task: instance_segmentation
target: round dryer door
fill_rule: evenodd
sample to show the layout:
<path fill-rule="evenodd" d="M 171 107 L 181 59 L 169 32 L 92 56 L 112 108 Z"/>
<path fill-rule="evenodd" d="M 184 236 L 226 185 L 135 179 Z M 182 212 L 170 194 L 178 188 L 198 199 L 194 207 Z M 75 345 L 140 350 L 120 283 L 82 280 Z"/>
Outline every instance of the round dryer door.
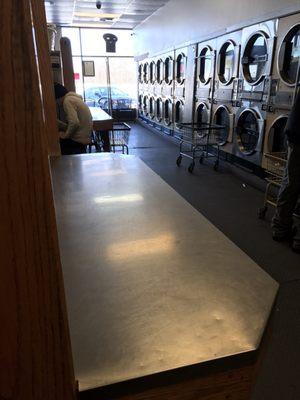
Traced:
<path fill-rule="evenodd" d="M 143 64 L 140 64 L 138 68 L 138 79 L 139 83 L 143 83 Z"/>
<path fill-rule="evenodd" d="M 230 122 L 230 117 L 228 109 L 224 106 L 220 106 L 216 111 L 214 115 L 214 123 L 218 125 L 225 127 L 218 131 L 218 141 L 219 145 L 223 146 L 224 145 L 228 142 L 228 138 L 229 138 L 231 125 Z"/>
<path fill-rule="evenodd" d="M 173 65 L 174 65 L 172 57 L 168 57 L 165 59 L 164 66 L 164 76 L 165 82 L 169 85 L 172 83 L 173 79 Z"/>
<path fill-rule="evenodd" d="M 155 77 L 156 79 L 155 74 L 156 64 L 153 60 L 150 64 L 149 69 L 149 78 L 151 84 L 152 82 L 152 85 L 155 81 Z"/>
<path fill-rule="evenodd" d="M 198 75 L 199 79 L 203 84 L 207 84 L 210 81 L 211 77 L 212 70 L 213 64 L 213 53 L 211 48 L 207 46 L 201 50 L 199 57 L 198 68 L 199 68 Z"/>
<path fill-rule="evenodd" d="M 155 114 L 155 101 L 154 97 L 151 96 L 149 100 L 149 116 L 152 118 L 154 118 Z"/>
<path fill-rule="evenodd" d="M 143 67 L 143 79 L 144 83 L 148 83 L 149 81 L 149 64 L 147 63 L 145 63 Z"/>
<path fill-rule="evenodd" d="M 234 78 L 235 60 L 235 46 L 232 41 L 226 41 L 222 46 L 219 53 L 218 60 L 218 75 L 219 79 L 224 85 L 228 85 L 232 80 Z"/>
<path fill-rule="evenodd" d="M 158 61 L 157 59 L 156 68 L 156 79 L 159 85 L 160 83 L 161 85 L 163 78 L 163 62 L 160 58 Z"/>
<path fill-rule="evenodd" d="M 161 98 L 158 98 L 156 101 L 156 119 L 160 122 L 162 120 L 163 108 L 163 103 Z"/>
<path fill-rule="evenodd" d="M 175 123 L 178 124 L 183 122 L 183 120 L 184 104 L 182 100 L 177 100 L 175 104 Z"/>
<path fill-rule="evenodd" d="M 267 38 L 265 34 L 261 32 L 257 32 L 250 37 L 245 47 L 244 53 L 242 59 L 243 76 L 249 84 L 256 85 L 261 81 L 264 76 L 265 71 L 268 58 L 268 47 Z"/>
<path fill-rule="evenodd" d="M 143 111 L 144 115 L 148 115 L 149 113 L 149 100 L 148 96 L 144 96 L 143 101 Z"/>
<path fill-rule="evenodd" d="M 279 53 L 278 64 L 278 69 L 280 74 L 283 81 L 289 85 L 295 85 L 297 77 L 297 71 L 299 63 L 300 53 L 300 24 L 296 24 L 288 33 L 284 39 L 281 45 Z"/>
<path fill-rule="evenodd" d="M 207 124 L 209 121 L 209 114 L 208 109 L 205 103 L 200 103 L 197 108 L 196 111 L 196 120 L 197 126 L 201 126 L 203 124 Z"/>
<path fill-rule="evenodd" d="M 140 95 L 138 97 L 138 106 L 140 110 L 143 108 L 143 97 L 144 96 Z"/>
<path fill-rule="evenodd" d="M 237 124 L 237 140 L 239 148 L 242 154 L 249 155 L 253 154 L 256 150 L 258 144 L 260 133 L 259 124 L 257 115 L 254 110 L 249 109 L 242 112 L 239 117 Z"/>
<path fill-rule="evenodd" d="M 172 101 L 170 99 L 166 99 L 164 103 L 164 120 L 165 124 L 170 125 L 172 123 L 173 115 L 173 108 Z"/>
<path fill-rule="evenodd" d="M 285 128 L 288 120 L 288 116 L 282 116 L 278 118 L 277 118 L 272 125 L 268 133 L 268 151 L 271 153 L 285 153 L 287 150 L 287 139 L 285 133 Z"/>
<path fill-rule="evenodd" d="M 182 84 L 184 83 L 186 70 L 186 56 L 182 53 L 178 55 L 176 61 L 176 79 L 177 83 Z"/>

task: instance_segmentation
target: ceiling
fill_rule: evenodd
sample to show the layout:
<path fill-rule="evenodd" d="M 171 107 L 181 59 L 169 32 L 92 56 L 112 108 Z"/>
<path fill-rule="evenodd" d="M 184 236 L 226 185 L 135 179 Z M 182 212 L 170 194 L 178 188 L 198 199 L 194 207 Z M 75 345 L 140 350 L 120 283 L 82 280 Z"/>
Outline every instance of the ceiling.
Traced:
<path fill-rule="evenodd" d="M 96 9 L 96 0 L 45 0 L 46 14 L 48 23 L 58 25 L 85 26 L 109 28 L 119 28 L 133 29 L 160 8 L 164 6 L 170 0 L 117 0 L 113 1 L 105 0 L 101 1 L 101 10 Z"/>

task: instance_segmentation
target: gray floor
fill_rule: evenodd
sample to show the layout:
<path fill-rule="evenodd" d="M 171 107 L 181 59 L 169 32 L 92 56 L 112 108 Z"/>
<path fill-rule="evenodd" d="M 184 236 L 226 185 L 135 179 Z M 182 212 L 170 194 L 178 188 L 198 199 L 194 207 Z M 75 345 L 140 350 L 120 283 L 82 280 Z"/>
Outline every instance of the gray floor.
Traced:
<path fill-rule="evenodd" d="M 252 400 L 300 400 L 300 384 L 299 380 L 300 372 L 299 362 L 300 358 L 300 309 L 298 305 L 300 300 L 300 255 L 293 253 L 287 243 L 280 244 L 272 241 L 270 227 L 271 210 L 265 221 L 258 220 L 257 211 L 263 201 L 263 193 L 251 186 L 239 176 L 229 171 L 226 165 L 222 165 L 219 171 L 215 172 L 207 162 L 203 165 L 197 165 L 192 175 L 187 172 L 188 161 L 184 161 L 179 169 L 175 163 L 178 152 L 177 146 L 158 133 L 154 133 L 137 124 L 132 126 L 129 141 L 129 152 L 139 157 L 192 205 L 206 217 L 254 260 L 281 285 L 272 320 L 272 334 L 270 343 L 260 369 Z"/>

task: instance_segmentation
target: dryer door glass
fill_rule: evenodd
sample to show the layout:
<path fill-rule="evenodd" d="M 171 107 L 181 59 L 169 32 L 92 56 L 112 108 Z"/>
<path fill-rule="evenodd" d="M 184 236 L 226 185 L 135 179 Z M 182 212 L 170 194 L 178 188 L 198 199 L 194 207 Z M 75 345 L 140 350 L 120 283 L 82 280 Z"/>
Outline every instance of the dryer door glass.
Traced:
<path fill-rule="evenodd" d="M 185 70 L 186 58 L 183 54 L 179 54 L 176 60 L 176 79 L 179 84 L 182 84 L 185 78 Z"/>
<path fill-rule="evenodd" d="M 239 147 L 241 152 L 249 155 L 253 153 L 256 149 L 259 138 L 259 128 L 257 119 L 255 115 L 252 111 L 244 111 L 241 115 L 238 121 L 237 131 Z"/>
<path fill-rule="evenodd" d="M 166 124 L 171 124 L 172 120 L 172 104 L 170 100 L 166 100 L 164 104 L 164 119 Z"/>
<path fill-rule="evenodd" d="M 182 102 L 181 101 L 177 101 L 175 105 L 175 123 L 179 123 L 183 122 L 183 112 L 184 106 Z"/>
<path fill-rule="evenodd" d="M 257 33 L 252 36 L 248 41 L 246 45 L 242 60 L 244 76 L 248 83 L 256 84 L 262 77 L 264 73 L 266 64 L 268 59 L 268 51 L 267 42 L 265 37 L 262 33 Z"/>
<path fill-rule="evenodd" d="M 300 25 L 296 25 L 286 36 L 281 46 L 279 56 L 279 70 L 282 78 L 286 83 L 291 84 L 295 84 L 297 76 L 297 72 L 299 63 L 300 55 Z"/>
<path fill-rule="evenodd" d="M 143 105 L 143 96 L 141 95 L 139 95 L 138 100 L 138 105 L 139 109 L 142 109 Z"/>
<path fill-rule="evenodd" d="M 149 64 L 147 63 L 145 63 L 143 67 L 143 79 L 145 83 L 148 83 L 149 79 Z"/>
<path fill-rule="evenodd" d="M 159 85 L 160 84 L 162 83 L 163 76 L 163 73 L 162 69 L 163 67 L 163 63 L 161 59 L 159 59 L 156 64 L 156 79 Z"/>
<path fill-rule="evenodd" d="M 139 83 L 143 83 L 143 66 L 144 65 L 140 64 L 138 70 L 138 79 Z"/>
<path fill-rule="evenodd" d="M 221 48 L 219 55 L 219 69 L 218 73 L 220 81 L 224 84 L 228 84 L 230 82 L 233 77 L 234 70 L 235 56 L 235 48 L 232 42 L 226 42 Z"/>
<path fill-rule="evenodd" d="M 212 54 L 211 50 L 207 47 L 206 47 L 201 51 L 199 59 L 200 58 L 199 62 L 200 66 L 199 71 L 199 78 L 201 82 L 205 84 L 208 83 L 209 79 L 211 78 L 212 60 Z"/>
<path fill-rule="evenodd" d="M 149 73 L 150 77 L 149 76 L 150 80 L 150 84 L 151 83 L 153 84 L 155 81 L 155 69 L 156 65 L 154 61 L 153 60 L 150 64 L 150 69 Z"/>
<path fill-rule="evenodd" d="M 173 80 L 173 59 L 171 57 L 167 57 L 165 61 L 164 70 L 165 68 L 165 81 L 167 84 L 171 84 Z"/>
<path fill-rule="evenodd" d="M 157 120 L 159 120 L 160 121 L 162 117 L 162 99 L 160 98 L 159 97 L 156 101 L 156 116 Z"/>
<path fill-rule="evenodd" d="M 287 150 L 287 139 L 284 131 L 288 118 L 287 116 L 283 116 L 275 121 L 271 127 L 270 129 L 268 141 L 268 148 L 269 152 L 274 153 L 285 153 Z"/>
<path fill-rule="evenodd" d="M 149 115 L 152 117 L 154 117 L 154 107 L 155 101 L 153 97 L 150 97 L 149 104 Z"/>
<path fill-rule="evenodd" d="M 208 123 L 208 112 L 207 108 L 205 104 L 200 104 L 197 109 L 196 112 L 196 120 L 197 126 L 202 126 L 200 125 L 204 124 Z"/>
<path fill-rule="evenodd" d="M 148 96 L 145 96 L 143 100 L 143 111 L 145 115 L 148 115 L 149 107 L 149 101 Z"/>
<path fill-rule="evenodd" d="M 229 135 L 230 125 L 230 117 L 228 111 L 225 107 L 222 107 L 218 108 L 215 114 L 214 121 L 215 119 L 215 124 L 225 127 L 220 130 L 217 131 L 218 135 L 218 141 L 219 145 L 224 145 L 227 143 Z"/>

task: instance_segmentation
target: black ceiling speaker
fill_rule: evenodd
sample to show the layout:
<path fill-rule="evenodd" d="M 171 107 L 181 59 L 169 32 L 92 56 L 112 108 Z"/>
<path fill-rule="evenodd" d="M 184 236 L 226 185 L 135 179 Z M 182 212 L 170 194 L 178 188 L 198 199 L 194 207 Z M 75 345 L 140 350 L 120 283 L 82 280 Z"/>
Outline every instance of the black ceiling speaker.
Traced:
<path fill-rule="evenodd" d="M 103 37 L 106 43 L 106 52 L 111 53 L 115 53 L 116 51 L 116 43 L 118 40 L 117 36 L 116 36 L 112 34 L 104 34 Z"/>

